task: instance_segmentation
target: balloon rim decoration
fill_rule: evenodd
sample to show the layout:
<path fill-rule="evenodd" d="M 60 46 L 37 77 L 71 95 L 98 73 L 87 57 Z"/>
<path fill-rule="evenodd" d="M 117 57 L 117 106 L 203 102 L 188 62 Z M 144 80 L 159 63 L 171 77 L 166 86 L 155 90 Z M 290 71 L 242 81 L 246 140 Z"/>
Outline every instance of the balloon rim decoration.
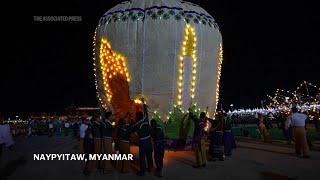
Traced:
<path fill-rule="evenodd" d="M 191 10 L 185 10 L 180 7 L 158 6 L 150 6 L 152 7 L 140 8 L 129 8 L 105 13 L 100 19 L 98 25 L 99 26 L 105 25 L 110 23 L 114 23 L 120 20 L 125 21 L 130 19 L 133 21 L 141 20 L 144 21 L 145 17 L 151 16 L 150 20 L 151 19 L 156 20 L 160 19 L 167 20 L 172 16 L 176 20 L 182 20 L 182 19 L 188 23 L 192 22 L 195 24 L 200 24 L 206 26 L 207 24 L 211 27 L 215 29 L 219 30 L 219 27 L 213 17 L 207 14 L 201 13 Z"/>

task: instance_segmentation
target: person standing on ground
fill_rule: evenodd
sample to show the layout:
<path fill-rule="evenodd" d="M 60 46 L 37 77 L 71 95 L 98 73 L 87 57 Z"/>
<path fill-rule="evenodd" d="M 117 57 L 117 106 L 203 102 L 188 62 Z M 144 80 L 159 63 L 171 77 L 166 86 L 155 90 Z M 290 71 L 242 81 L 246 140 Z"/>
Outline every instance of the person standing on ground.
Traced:
<path fill-rule="evenodd" d="M 151 122 L 151 135 L 154 143 L 154 158 L 156 166 L 156 170 L 155 175 L 159 177 L 162 177 L 163 161 L 165 150 L 165 138 L 164 133 L 162 127 L 158 124 L 157 123 L 155 119 L 152 119 Z"/>
<path fill-rule="evenodd" d="M 77 121 L 79 120 L 74 120 L 72 126 L 73 133 L 73 137 L 76 138 L 78 137 L 79 125 Z"/>
<path fill-rule="evenodd" d="M 83 119 L 81 124 L 80 127 L 79 133 L 80 139 L 80 153 L 84 153 L 84 140 L 86 131 L 88 128 L 88 119 Z"/>
<path fill-rule="evenodd" d="M 60 118 L 57 118 L 56 123 L 56 136 L 60 137 L 62 132 L 62 123 Z"/>
<path fill-rule="evenodd" d="M 49 120 L 48 129 L 49 129 L 48 134 L 49 137 L 52 137 L 54 133 L 54 126 L 52 120 Z"/>
<path fill-rule="evenodd" d="M 103 121 L 100 121 L 101 125 L 101 137 L 102 135 L 101 144 L 102 142 L 101 147 L 101 153 L 104 154 L 112 154 L 112 132 L 113 128 L 111 120 L 112 112 L 108 112 L 104 113 Z M 112 168 L 111 161 L 107 160 L 105 160 L 100 162 L 103 169 L 103 173 L 110 173 L 112 172 Z"/>
<path fill-rule="evenodd" d="M 70 123 L 69 120 L 65 120 L 67 121 L 64 123 L 65 132 L 65 136 L 68 136 L 69 134 Z"/>
<path fill-rule="evenodd" d="M 234 149 L 236 147 L 234 137 L 231 130 L 231 124 L 230 120 L 226 119 L 226 117 L 225 115 L 223 116 L 225 120 L 224 121 L 223 130 L 224 146 L 224 154 L 227 156 L 231 156 L 232 154 L 232 149 Z"/>
<path fill-rule="evenodd" d="M 14 145 L 14 141 L 11 133 L 11 129 L 9 124 L 5 124 L 4 122 L 4 118 L 2 117 L 0 117 L 0 158 L 1 156 L 3 147 L 8 147 L 6 148 L 12 149 L 13 145 Z"/>
<path fill-rule="evenodd" d="M 211 126 L 211 127 L 209 131 L 210 146 L 209 147 L 209 153 L 211 157 L 210 160 L 212 161 L 221 160 L 219 161 L 224 161 L 224 151 L 223 132 L 223 117 L 224 119 L 222 112 L 218 112 L 215 117 L 215 120 L 210 120 Z"/>
<path fill-rule="evenodd" d="M 150 173 L 153 167 L 152 150 L 152 145 L 150 133 L 150 126 L 148 116 L 148 112 L 147 105 L 145 104 L 143 98 L 142 101 L 144 104 L 144 112 L 137 112 L 136 115 L 137 121 L 134 126 L 133 128 L 133 132 L 137 132 L 137 133 L 139 137 L 139 153 L 140 171 L 136 174 L 139 176 L 145 176 L 145 172 L 147 168 Z M 146 167 L 146 158 L 147 160 L 148 167 Z"/>
<path fill-rule="evenodd" d="M 285 135 L 287 142 L 287 144 L 291 144 L 292 143 L 293 135 L 292 119 L 292 114 L 291 114 L 286 118 L 285 125 Z"/>
<path fill-rule="evenodd" d="M 98 115 L 94 115 L 92 119 L 93 120 L 92 123 L 91 127 L 93 140 L 94 146 L 93 145 L 93 150 L 94 154 L 100 154 L 101 152 L 101 148 L 102 140 L 101 142 L 102 137 L 101 126 L 101 117 Z M 99 161 L 97 160 L 95 160 L 91 162 L 93 164 L 88 167 L 90 167 L 89 171 L 92 172 L 96 171 L 97 170 L 99 165 Z"/>
<path fill-rule="evenodd" d="M 292 110 L 292 114 L 291 119 L 294 130 L 295 146 L 296 154 L 305 158 L 310 158 L 309 151 L 309 149 L 307 141 L 305 126 L 305 122 L 307 118 L 307 115 L 300 113 L 296 107 L 294 107 L 290 110 Z"/>
<path fill-rule="evenodd" d="M 193 113 L 191 108 L 189 108 L 189 116 L 192 120 L 193 121 L 195 126 L 193 136 L 193 146 L 195 153 L 196 161 L 196 165 L 192 166 L 195 168 L 205 167 L 207 159 L 206 158 L 206 153 L 204 135 L 204 129 L 206 120 L 206 116 L 205 112 L 201 112 L 200 114 L 200 118 L 195 117 Z"/>
<path fill-rule="evenodd" d="M 83 171 L 84 175 L 88 176 L 94 169 L 94 161 L 90 160 L 89 162 L 89 154 L 95 153 L 94 152 L 94 146 L 93 131 L 92 127 L 93 125 L 92 120 L 91 122 L 92 117 L 88 117 L 87 121 L 85 121 L 87 127 L 84 132 L 85 132 L 83 141 L 84 143 L 84 150 L 86 161 L 86 163 Z M 83 128 L 82 131 L 84 128 L 84 126 L 81 127 Z M 80 133 L 81 135 L 81 132 Z"/>
<path fill-rule="evenodd" d="M 128 112 L 126 116 L 124 119 L 120 119 L 118 125 L 118 129 L 119 147 L 119 153 L 122 154 L 129 154 L 130 152 L 130 138 L 131 128 L 129 123 L 130 121 L 129 114 Z M 122 160 L 118 162 L 118 169 L 119 169 L 121 173 L 129 173 L 130 171 L 130 161 L 128 160 Z"/>
<path fill-rule="evenodd" d="M 259 131 L 263 141 L 269 143 L 271 143 L 272 142 L 271 137 L 264 123 L 264 119 L 262 114 L 260 114 L 258 115 L 259 123 L 258 125 Z"/>
<path fill-rule="evenodd" d="M 32 130 L 33 132 L 32 128 L 33 130 L 34 121 L 30 118 L 28 122 L 28 137 L 31 137 L 33 135 Z"/>

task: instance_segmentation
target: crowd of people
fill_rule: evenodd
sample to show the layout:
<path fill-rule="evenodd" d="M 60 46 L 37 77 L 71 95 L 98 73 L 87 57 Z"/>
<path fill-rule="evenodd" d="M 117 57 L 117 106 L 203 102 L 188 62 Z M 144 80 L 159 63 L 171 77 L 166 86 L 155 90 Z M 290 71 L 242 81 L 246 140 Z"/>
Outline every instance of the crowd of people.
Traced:
<path fill-rule="evenodd" d="M 286 110 L 277 110 L 279 111 L 266 112 L 262 113 L 256 112 L 232 113 L 228 113 L 227 118 L 230 120 L 234 127 L 239 127 L 252 124 L 257 124 L 259 123 L 259 119 L 258 115 L 259 115 L 263 116 L 264 120 L 264 124 L 266 125 L 268 129 L 273 128 L 275 127 L 280 129 L 284 129 L 287 118 L 290 113 L 290 111 Z M 320 130 L 320 111 L 319 109 L 317 110 L 308 110 L 300 111 L 303 113 L 307 115 L 306 123 L 312 125 L 317 132 L 319 132 Z"/>
<path fill-rule="evenodd" d="M 278 129 L 282 131 L 282 137 L 285 138 L 288 144 L 291 144 L 294 138 L 293 133 L 294 129 L 291 123 L 290 118 L 292 114 L 292 111 L 276 111 L 278 112 L 259 113 L 255 113 L 233 114 L 229 114 L 227 117 L 232 124 L 233 127 L 251 127 L 256 125 L 262 138 L 264 142 L 271 142 L 271 136 L 268 132 L 272 129 Z M 317 111 L 313 110 L 307 111 L 299 111 L 306 116 L 305 122 L 305 129 L 315 133 L 320 132 L 320 114 L 319 110 Z M 309 136 L 307 140 L 309 146 L 313 146 Z M 250 133 L 244 130 L 247 135 Z"/>
<path fill-rule="evenodd" d="M 165 134 L 161 125 L 154 119 L 149 120 L 147 107 L 144 103 L 144 112 L 136 112 L 136 120 L 133 120 L 129 113 L 118 121 L 118 125 L 111 122 L 112 116 L 112 112 L 105 112 L 100 115 L 95 115 L 90 118 L 84 120 L 80 126 L 80 147 L 81 151 L 88 155 L 92 153 L 97 154 L 110 154 L 117 150 L 121 154 L 126 154 L 130 153 L 130 144 L 134 141 L 131 134 L 136 134 L 138 138 L 139 154 L 139 163 L 140 169 L 136 174 L 140 176 L 144 176 L 146 172 L 150 172 L 154 169 L 153 165 L 156 165 L 154 173 L 157 177 L 162 177 L 163 161 L 166 144 Z M 224 113 L 219 112 L 214 120 L 207 117 L 205 112 L 201 112 L 199 117 L 195 116 L 191 108 L 189 110 L 189 117 L 194 123 L 194 127 L 192 146 L 194 152 L 195 162 L 193 168 L 201 168 L 206 166 L 207 161 L 225 160 L 225 156 L 232 156 L 232 151 L 236 145 L 231 130 L 231 126 L 230 122 L 226 120 Z M 117 161 L 117 165 L 113 166 L 110 161 L 87 161 L 83 171 L 86 176 L 102 168 L 102 173 L 111 173 L 114 167 L 122 173 L 128 173 L 130 170 L 130 160 Z M 206 139 L 210 140 L 209 150 L 206 149 Z M 205 130 L 207 123 L 211 124 L 209 131 Z M 135 122 L 133 125 L 128 122 Z M 113 143 L 114 141 L 115 147 L 113 148 Z M 209 156 L 207 159 L 207 153 Z"/>
<path fill-rule="evenodd" d="M 95 115 L 83 121 L 83 122 L 80 126 L 80 148 L 87 156 L 92 153 L 97 154 L 111 154 L 115 151 L 117 151 L 121 154 L 130 154 L 130 142 L 132 133 L 136 133 L 139 140 L 139 162 L 140 170 L 136 174 L 143 177 L 147 171 L 152 171 L 154 162 L 156 166 L 155 175 L 162 178 L 163 161 L 165 149 L 165 136 L 162 127 L 153 119 L 149 122 L 147 106 L 144 103 L 144 112 L 136 112 L 136 124 L 129 124 L 132 122 L 132 118 L 128 112 L 125 117 L 119 119 L 117 126 L 116 124 L 111 122 L 112 116 L 112 112 L 105 112 L 101 115 Z M 104 160 L 106 161 L 87 161 L 83 171 L 86 176 L 98 169 L 102 169 L 104 174 L 112 172 L 113 168 L 111 161 Z M 122 173 L 126 173 L 130 172 L 130 160 L 122 160 L 117 163 L 116 168 Z M 113 141 L 115 145 L 113 149 Z"/>

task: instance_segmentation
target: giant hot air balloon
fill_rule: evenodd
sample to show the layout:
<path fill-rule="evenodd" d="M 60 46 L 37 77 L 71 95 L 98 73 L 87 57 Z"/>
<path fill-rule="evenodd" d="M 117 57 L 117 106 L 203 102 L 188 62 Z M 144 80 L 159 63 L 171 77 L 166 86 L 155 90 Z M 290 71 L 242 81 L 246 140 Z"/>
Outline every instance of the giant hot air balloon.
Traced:
<path fill-rule="evenodd" d="M 196 4 L 178 0 L 133 0 L 120 3 L 105 13 L 101 18 L 95 31 L 94 42 L 94 61 L 97 95 L 102 108 L 113 111 L 119 119 L 128 112 L 132 114 L 142 109 L 139 98 L 144 97 L 150 109 L 158 112 L 162 116 L 166 116 L 175 107 L 186 109 L 195 103 L 201 109 L 207 109 L 209 114 L 216 112 L 219 95 L 219 84 L 222 60 L 222 38 L 217 24 L 212 16 Z"/>

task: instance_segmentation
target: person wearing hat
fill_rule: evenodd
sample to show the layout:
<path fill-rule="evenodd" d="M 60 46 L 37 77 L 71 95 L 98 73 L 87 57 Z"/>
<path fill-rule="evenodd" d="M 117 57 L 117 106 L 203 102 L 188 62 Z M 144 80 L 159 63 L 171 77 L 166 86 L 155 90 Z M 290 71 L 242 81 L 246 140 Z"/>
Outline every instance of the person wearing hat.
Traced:
<path fill-rule="evenodd" d="M 309 151 L 309 147 L 307 141 L 305 126 L 306 118 L 307 120 L 307 115 L 304 114 L 299 112 L 296 106 L 291 109 L 292 113 L 291 118 L 292 127 L 293 125 L 294 129 L 295 147 L 296 153 L 304 158 L 310 158 Z"/>
<path fill-rule="evenodd" d="M 205 112 L 201 112 L 200 114 L 200 118 L 194 117 L 196 116 L 192 113 L 192 109 L 190 107 L 189 109 L 189 116 L 192 120 L 193 121 L 195 126 L 194 125 L 193 142 L 193 147 L 195 152 L 196 160 L 196 165 L 192 166 L 195 168 L 205 167 L 207 159 L 206 158 L 206 152 L 204 134 L 204 129 L 206 121 L 206 116 Z"/>
<path fill-rule="evenodd" d="M 155 119 L 152 119 L 151 122 L 151 134 L 154 144 L 154 158 L 156 166 L 156 170 L 155 175 L 159 177 L 162 177 L 163 161 L 165 149 L 165 139 L 164 132 L 161 126 L 158 124 L 157 123 Z"/>

